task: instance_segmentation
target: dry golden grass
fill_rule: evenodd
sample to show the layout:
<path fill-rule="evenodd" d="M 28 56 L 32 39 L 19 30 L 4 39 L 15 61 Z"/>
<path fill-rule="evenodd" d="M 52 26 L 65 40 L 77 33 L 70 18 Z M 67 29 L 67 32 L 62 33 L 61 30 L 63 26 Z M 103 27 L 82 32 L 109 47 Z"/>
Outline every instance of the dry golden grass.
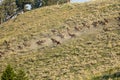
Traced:
<path fill-rule="evenodd" d="M 20 15 L 16 18 L 5 23 L 1 25 L 0 30 L 0 54 L 5 53 L 0 59 L 0 75 L 5 68 L 7 64 L 13 65 L 15 69 L 23 68 L 26 72 L 31 80 L 87 80 L 100 80 L 104 79 L 104 75 L 108 75 L 113 76 L 114 73 L 120 72 L 120 16 L 120 5 L 119 0 L 103 0 L 99 1 L 75 4 L 68 4 L 53 6 L 49 6 L 42 8 L 33 10 Z M 111 78 L 112 79 L 119 79 L 120 77 L 107 77 L 106 80 Z M 50 40 L 54 38 L 54 41 Z"/>

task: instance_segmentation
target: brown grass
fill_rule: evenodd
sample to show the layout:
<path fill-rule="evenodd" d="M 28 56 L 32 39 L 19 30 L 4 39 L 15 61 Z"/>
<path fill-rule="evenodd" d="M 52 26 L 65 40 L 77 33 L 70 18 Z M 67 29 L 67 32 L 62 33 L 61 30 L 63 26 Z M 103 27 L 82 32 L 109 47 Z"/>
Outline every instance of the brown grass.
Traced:
<path fill-rule="evenodd" d="M 15 69 L 23 68 L 26 72 L 30 78 L 30 80 L 50 80 L 48 79 L 55 80 L 57 79 L 62 80 L 89 80 L 94 79 L 98 80 L 107 73 L 111 75 L 117 72 L 119 72 L 120 68 L 120 22 L 119 24 L 120 18 L 120 5 L 119 0 L 103 0 L 99 1 L 75 4 L 68 4 L 46 7 L 38 9 L 33 10 L 20 15 L 16 18 L 5 23 L 1 25 L 0 30 L 0 55 L 3 57 L 0 57 L 0 75 L 5 68 L 7 64 L 12 64 Z M 120 77 L 115 77 L 118 78 Z"/>

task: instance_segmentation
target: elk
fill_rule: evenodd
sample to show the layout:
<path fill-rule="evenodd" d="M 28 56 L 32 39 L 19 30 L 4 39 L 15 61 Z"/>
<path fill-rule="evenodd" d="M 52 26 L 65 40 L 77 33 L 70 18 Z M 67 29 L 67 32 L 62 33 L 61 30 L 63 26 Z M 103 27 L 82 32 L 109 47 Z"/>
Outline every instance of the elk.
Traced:
<path fill-rule="evenodd" d="M 95 27 L 97 27 L 98 23 L 97 22 L 93 22 L 92 25 Z"/>
<path fill-rule="evenodd" d="M 90 26 L 85 23 L 82 23 L 82 25 L 88 28 L 90 28 Z"/>
<path fill-rule="evenodd" d="M 4 40 L 4 44 L 8 50 L 9 48 L 10 50 L 10 43 L 8 41 Z"/>
<path fill-rule="evenodd" d="M 76 37 L 77 36 L 73 33 L 68 32 L 68 35 L 72 37 Z"/>
<path fill-rule="evenodd" d="M 44 40 L 40 40 L 36 42 L 39 46 L 40 45 L 46 41 Z"/>
<path fill-rule="evenodd" d="M 70 34 L 70 30 L 71 29 L 67 28 L 67 32 L 69 36 L 73 37 L 77 36 L 75 34 L 71 33 Z"/>
<path fill-rule="evenodd" d="M 107 24 L 108 22 L 108 20 L 104 18 L 104 20 Z"/>
<path fill-rule="evenodd" d="M 75 26 L 74 28 L 75 30 L 80 31 L 81 29 L 79 26 Z"/>
<path fill-rule="evenodd" d="M 51 38 L 52 42 L 58 44 L 56 45 L 61 44 L 61 42 L 53 38 Z"/>
<path fill-rule="evenodd" d="M 105 22 L 101 21 L 98 21 L 99 24 L 104 25 L 105 25 Z"/>

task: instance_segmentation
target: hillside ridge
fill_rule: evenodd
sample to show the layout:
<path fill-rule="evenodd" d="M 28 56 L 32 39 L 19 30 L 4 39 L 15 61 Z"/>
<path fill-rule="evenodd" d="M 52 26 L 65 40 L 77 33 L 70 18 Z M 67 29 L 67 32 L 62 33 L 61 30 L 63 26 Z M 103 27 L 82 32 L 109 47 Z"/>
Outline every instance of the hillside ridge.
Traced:
<path fill-rule="evenodd" d="M 11 20 L 2 24 L 0 28 L 0 64 L 1 68 L 0 71 L 0 75 L 5 68 L 8 63 L 13 65 L 15 69 L 23 68 L 26 72 L 30 79 L 31 80 L 35 79 L 36 80 L 47 80 L 49 79 L 54 80 L 58 79 L 63 80 L 102 80 L 113 79 L 118 80 L 120 77 L 114 75 L 118 74 L 119 76 L 120 67 L 120 11 L 120 5 L 119 0 L 101 0 L 97 1 L 75 4 L 68 4 L 49 6 L 43 8 L 32 10 L 20 15 L 14 19 Z"/>

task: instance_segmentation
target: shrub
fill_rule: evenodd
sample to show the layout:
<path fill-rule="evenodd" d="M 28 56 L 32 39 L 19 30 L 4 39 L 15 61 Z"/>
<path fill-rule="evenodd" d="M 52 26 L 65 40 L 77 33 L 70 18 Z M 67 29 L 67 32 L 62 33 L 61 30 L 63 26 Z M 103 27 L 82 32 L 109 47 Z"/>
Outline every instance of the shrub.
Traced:
<path fill-rule="evenodd" d="M 1 80 L 14 80 L 15 76 L 15 73 L 13 69 L 9 64 L 6 69 L 3 73 L 1 77 Z"/>
<path fill-rule="evenodd" d="M 13 69 L 9 64 L 3 73 L 1 77 L 1 80 L 29 80 L 27 76 L 23 70 L 19 70 L 18 73 L 15 73 L 14 69 Z"/>

